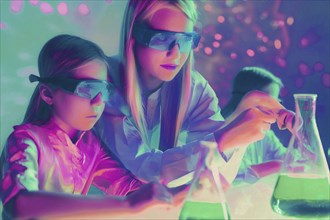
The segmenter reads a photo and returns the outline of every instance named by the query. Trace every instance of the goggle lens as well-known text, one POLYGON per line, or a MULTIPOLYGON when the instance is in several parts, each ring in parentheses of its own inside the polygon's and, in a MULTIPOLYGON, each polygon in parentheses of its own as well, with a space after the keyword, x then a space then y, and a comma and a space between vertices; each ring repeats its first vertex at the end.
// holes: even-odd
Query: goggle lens
POLYGON ((100 93, 103 101, 109 101, 110 97, 114 90, 113 85, 105 81, 90 80, 86 80, 81 82, 76 86, 76 87, 73 93, 78 96, 89 99, 93 99, 94 98, 100 93))
POLYGON ((83 98, 91 99, 95 98, 98 94, 101 94, 103 102, 104 101, 109 101, 111 97, 114 92, 115 88, 112 84, 104 80, 88 79, 80 79, 60 77, 46 78, 41 78, 35 75, 32 74, 29 76, 30 82, 39 81, 43 83, 48 83, 60 88, 61 88, 71 93, 83 98))
POLYGON ((179 45, 180 52, 187 53, 193 48, 194 48, 193 41, 193 37, 191 36, 187 36, 186 34, 178 33, 173 34, 165 33, 158 33, 151 37, 151 38, 148 44, 149 47, 154 49, 161 50, 163 51, 173 49, 171 48, 177 44, 179 45))
POLYGON ((193 49, 197 47, 200 39, 200 35, 195 32, 188 32, 190 33, 182 32, 174 32, 170 31, 156 30, 144 27, 139 26, 137 25, 133 30, 133 35, 137 42, 141 44, 157 50, 161 50, 164 51, 172 49, 176 44, 178 44, 180 51, 184 53, 189 53, 191 49, 193 49))

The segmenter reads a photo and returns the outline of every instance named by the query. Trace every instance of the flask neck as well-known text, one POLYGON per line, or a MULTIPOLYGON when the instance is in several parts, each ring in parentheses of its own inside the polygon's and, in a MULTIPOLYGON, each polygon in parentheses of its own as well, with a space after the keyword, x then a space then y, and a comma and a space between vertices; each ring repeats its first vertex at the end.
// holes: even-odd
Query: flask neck
POLYGON ((315 118, 316 106, 316 96, 314 95, 306 96, 308 95, 300 97, 301 96, 295 97, 296 114, 298 114, 304 121, 309 122, 314 122, 315 118))

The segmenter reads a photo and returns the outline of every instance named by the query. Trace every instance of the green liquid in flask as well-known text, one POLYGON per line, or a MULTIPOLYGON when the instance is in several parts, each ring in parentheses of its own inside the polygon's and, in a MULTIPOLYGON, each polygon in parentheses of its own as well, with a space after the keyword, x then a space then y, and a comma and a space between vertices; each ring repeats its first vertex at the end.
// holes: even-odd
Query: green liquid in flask
POLYGON ((229 213, 227 207, 225 207, 220 203, 197 202, 196 202, 188 201, 184 203, 184 205, 180 214, 179 220, 215 220, 226 219, 230 219, 229 213))
POLYGON ((275 187, 271 201, 271 204, 274 211, 283 215, 299 217, 321 217, 330 216, 330 187, 327 178, 302 178, 292 177, 285 175, 280 175, 275 187))

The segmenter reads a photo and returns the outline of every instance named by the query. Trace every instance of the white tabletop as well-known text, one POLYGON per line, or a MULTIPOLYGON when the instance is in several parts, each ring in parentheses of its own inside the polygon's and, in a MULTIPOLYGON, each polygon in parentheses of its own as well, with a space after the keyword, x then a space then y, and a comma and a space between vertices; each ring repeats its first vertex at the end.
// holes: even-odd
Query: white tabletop
MULTIPOLYGON (((283 216, 272 211, 270 204, 270 199, 272 195, 273 190, 278 174, 273 174, 273 175, 265 177, 253 184, 245 183, 241 183, 234 185, 229 189, 225 193, 226 198, 230 211, 231 219, 297 219, 291 217, 283 216)), ((142 213, 132 216, 125 216, 125 219, 178 219, 182 206, 180 205, 175 207, 168 205, 160 205, 155 207, 150 208, 142 213)))

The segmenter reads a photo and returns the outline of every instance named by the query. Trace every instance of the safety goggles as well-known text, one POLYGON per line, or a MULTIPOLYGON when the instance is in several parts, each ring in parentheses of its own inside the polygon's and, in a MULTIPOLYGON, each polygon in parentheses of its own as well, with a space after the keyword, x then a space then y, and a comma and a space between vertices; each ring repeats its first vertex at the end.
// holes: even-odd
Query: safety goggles
POLYGON ((138 43, 149 47, 154 49, 163 51, 170 50, 177 44, 179 45, 180 52, 187 53, 192 49, 197 47, 200 40, 200 35, 195 32, 177 32, 158 30, 151 29, 143 26, 136 25, 133 29, 133 36, 138 43))
POLYGON ((41 78, 35 75, 31 74, 29 77, 30 82, 38 81, 42 83, 51 84, 64 90, 83 98, 92 99, 96 97, 100 92, 103 101, 109 101, 115 89, 112 84, 104 80, 88 79, 80 79, 60 77, 45 78, 41 78))

